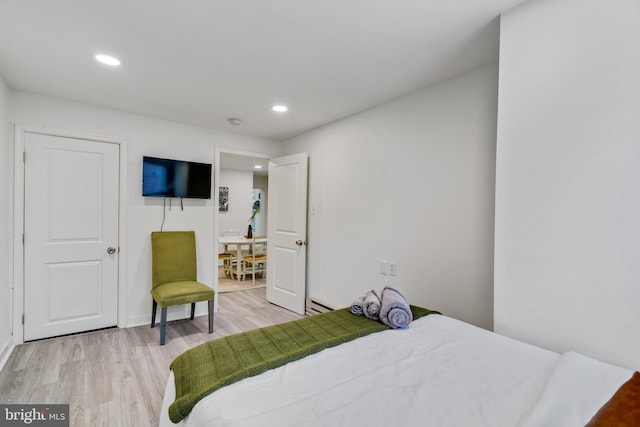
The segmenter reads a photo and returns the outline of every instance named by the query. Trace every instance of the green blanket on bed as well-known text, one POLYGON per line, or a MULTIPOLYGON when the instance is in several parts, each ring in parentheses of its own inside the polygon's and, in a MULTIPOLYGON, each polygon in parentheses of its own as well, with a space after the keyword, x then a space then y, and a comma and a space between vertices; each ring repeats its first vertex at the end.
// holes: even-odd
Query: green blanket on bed
MULTIPOLYGON (((237 334, 207 342, 185 352, 176 358, 171 365, 175 378, 176 399, 169 409, 169 417, 175 424, 187 416, 195 404, 205 396, 222 387, 247 377, 253 376, 333 346, 376 332, 390 329, 382 323, 352 314, 345 308, 293 321, 237 334)), ((419 307, 411 306, 414 320, 435 312, 419 307)))

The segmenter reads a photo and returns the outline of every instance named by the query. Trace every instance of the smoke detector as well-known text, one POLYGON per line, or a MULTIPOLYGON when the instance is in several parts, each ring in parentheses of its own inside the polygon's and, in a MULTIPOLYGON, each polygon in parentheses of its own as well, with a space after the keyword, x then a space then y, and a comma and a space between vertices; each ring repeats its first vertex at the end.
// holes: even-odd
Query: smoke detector
POLYGON ((238 126, 242 124, 242 120, 238 118, 229 118, 227 119, 230 125, 231 124, 233 126, 238 126))

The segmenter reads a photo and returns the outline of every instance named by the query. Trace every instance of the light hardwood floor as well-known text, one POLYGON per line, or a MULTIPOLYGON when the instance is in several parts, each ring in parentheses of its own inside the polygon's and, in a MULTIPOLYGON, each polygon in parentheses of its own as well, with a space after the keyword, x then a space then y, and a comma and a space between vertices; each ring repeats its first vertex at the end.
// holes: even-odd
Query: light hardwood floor
POLYGON ((207 317, 169 322, 167 329, 167 341, 165 346, 159 346, 159 324, 152 330, 149 325, 120 329, 116 328, 28 343, 16 347, 0 375, 0 403, 49 404, 61 403, 70 404, 70 425, 77 427, 91 426, 138 427, 158 425, 158 418, 171 361, 185 350, 208 340, 256 328, 297 319, 301 316, 266 302, 264 288, 230 293, 218 294, 220 308, 215 317, 214 334, 208 334, 207 317))

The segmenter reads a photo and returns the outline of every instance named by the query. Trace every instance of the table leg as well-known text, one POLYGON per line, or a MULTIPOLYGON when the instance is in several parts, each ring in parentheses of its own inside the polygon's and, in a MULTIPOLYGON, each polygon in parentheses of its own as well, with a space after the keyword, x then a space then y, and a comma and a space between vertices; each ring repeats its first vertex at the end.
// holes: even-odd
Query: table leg
POLYGON ((241 269, 241 263, 242 249, 242 245, 238 244, 239 245, 236 245, 237 250, 236 259, 236 268, 237 280, 240 281, 241 269))

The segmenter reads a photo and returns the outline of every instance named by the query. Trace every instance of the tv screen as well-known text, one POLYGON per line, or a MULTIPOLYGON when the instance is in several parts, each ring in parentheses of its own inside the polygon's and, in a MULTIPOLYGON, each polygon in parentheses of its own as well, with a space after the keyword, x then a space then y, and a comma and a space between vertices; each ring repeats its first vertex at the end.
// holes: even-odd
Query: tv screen
POLYGON ((199 163, 176 160, 143 156, 143 171, 142 196, 211 199, 211 174, 212 168, 211 164, 199 163))

